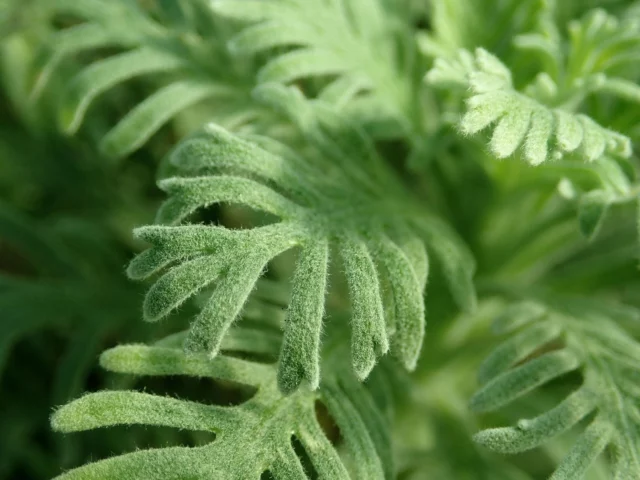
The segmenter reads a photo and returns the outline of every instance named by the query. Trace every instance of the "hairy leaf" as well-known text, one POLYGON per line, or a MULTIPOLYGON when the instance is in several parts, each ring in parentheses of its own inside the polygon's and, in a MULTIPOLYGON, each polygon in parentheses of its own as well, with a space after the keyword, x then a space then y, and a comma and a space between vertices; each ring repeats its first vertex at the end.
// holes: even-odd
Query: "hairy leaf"
MULTIPOLYGON (((469 280, 475 266, 454 234, 435 220, 416 223, 411 215, 397 217, 387 198, 381 203, 380 190, 390 194, 398 189, 391 171, 387 171, 364 134, 342 122, 327 108, 311 106, 283 87, 272 87, 271 91, 262 90, 261 95, 288 112, 316 151, 312 160, 284 158, 214 126, 175 149, 171 162, 187 176, 164 180, 159 185, 171 195, 159 211, 159 222, 181 225, 198 208, 221 202, 234 202, 275 215, 280 221, 266 226, 241 230, 202 226, 145 227, 137 232, 154 246, 133 261, 128 272, 137 279, 170 266, 149 292, 145 304, 145 318, 157 321, 211 282, 216 288, 193 324, 185 344, 188 351, 207 350, 212 357, 218 353, 224 334, 240 312, 254 285, 271 259, 295 246, 301 249, 293 282, 293 293, 286 318, 279 377, 284 392, 296 389, 304 379, 314 389, 319 383, 319 352, 329 246, 337 251, 343 262, 351 301, 353 366, 359 378, 366 378, 380 356, 387 352, 392 337, 394 350, 407 368, 414 369, 424 333, 424 307, 422 297, 426 273, 420 264, 413 265, 404 247, 426 235, 426 242, 441 259, 459 302, 472 309, 475 296, 469 280), (388 286, 395 306, 394 322, 385 320, 382 285, 388 286), (372 166, 371 174, 359 169, 360 164, 372 166)), ((425 254, 414 246, 412 256, 425 254)), ((402 195, 392 202, 406 202, 402 195)))
MULTIPOLYGON (((161 425, 188 430, 216 432, 217 436, 213 442, 194 448, 171 447, 154 450, 141 450, 88 464, 60 475, 58 479, 94 478, 113 479, 170 478, 257 478, 267 470, 278 478, 309 479, 292 444, 292 434, 300 441, 316 471, 324 478, 348 479, 353 478, 389 479, 392 471, 386 421, 367 392, 353 375, 341 368, 337 358, 327 365, 328 370, 318 391, 300 390, 285 396, 277 389, 276 370, 273 366, 222 355, 211 361, 206 355, 188 355, 175 348, 139 345, 126 345, 104 352, 101 358, 102 366, 113 371, 141 376, 192 376, 241 382, 258 388, 256 394, 241 406, 215 406, 132 391, 105 391, 88 394, 57 410, 52 417, 52 425, 57 431, 71 432, 117 425, 161 425), (323 402, 344 436, 348 454, 353 456, 354 477, 350 475, 349 468, 326 436, 316 417, 315 402, 323 402), (354 399, 365 409, 360 413, 353 404, 354 399)), ((346 352, 338 349, 337 356, 346 352)))
POLYGON ((380 114, 390 118, 410 134, 415 112, 410 100, 413 89, 410 71, 405 71, 401 63, 402 55, 416 55, 410 51, 397 51, 399 43, 404 47, 408 33, 404 28, 391 29, 384 18, 395 15, 394 8, 381 0, 333 1, 307 2, 303 0, 269 0, 265 1, 247 0, 214 0, 212 4, 215 11, 224 17, 251 23, 229 42, 230 50, 239 55, 251 55, 275 52, 257 74, 259 83, 278 82, 287 83, 307 78, 326 76, 339 76, 336 80, 324 88, 318 95, 326 101, 332 101, 344 106, 347 114, 360 124, 369 123, 355 108, 357 101, 377 108, 380 114))
POLYGON ((250 69, 229 69, 224 34, 210 18, 205 31, 198 31, 197 18, 211 13, 199 0, 188 7, 195 17, 187 16, 194 23, 188 26, 193 33, 187 38, 172 34, 162 22, 173 18, 166 12, 172 8, 168 3, 160 8, 160 17, 156 18, 133 2, 119 0, 106 7, 102 1, 84 1, 75 3, 64 0, 56 0, 49 6, 53 13, 72 14, 86 21, 57 31, 52 40, 52 47, 45 48, 38 63, 39 73, 32 91, 33 100, 38 98, 64 62, 79 55, 107 48, 116 49, 115 53, 95 59, 66 82, 66 89, 60 100, 58 116, 62 130, 70 134, 75 134, 84 122, 91 105, 105 93, 124 83, 140 77, 151 81, 151 91, 124 116, 110 131, 106 132, 101 143, 102 152, 114 158, 125 157, 142 146, 163 126, 182 112, 199 103, 207 101, 218 105, 216 119, 230 127, 260 114, 249 102, 252 85, 250 69))
POLYGON ((538 165, 551 158, 559 158, 574 151, 588 162, 599 160, 605 153, 628 158, 631 154, 631 144, 629 139, 620 133, 602 127, 587 116, 573 113, 557 108, 550 108, 531 97, 514 89, 511 73, 499 59, 480 47, 472 58, 469 52, 461 52, 459 60, 437 59, 433 68, 426 77, 430 84, 446 86, 454 78, 464 88, 470 88, 471 95, 467 101, 467 110, 459 125, 464 135, 475 134, 495 123, 489 148, 497 158, 508 158, 520 147, 524 157, 531 165, 538 165))
POLYGON ((640 364, 640 345, 630 338, 610 319, 589 308, 587 302, 577 304, 555 300, 553 306, 546 306, 548 313, 544 323, 526 327, 495 350, 485 362, 484 374, 502 364, 513 363, 512 359, 521 359, 523 364, 497 376, 476 393, 471 402, 472 407, 480 411, 492 411, 510 403, 517 398, 548 380, 580 366, 583 374, 583 385, 550 410, 532 419, 522 419, 513 427, 490 428, 477 433, 473 439, 489 448, 502 453, 517 453, 537 447, 571 428, 587 416, 592 415, 593 419, 551 477, 555 480, 583 478, 589 467, 608 445, 614 450, 622 478, 640 475, 640 461, 637 432, 640 425, 640 417, 636 414, 640 391, 626 389, 625 368, 637 368, 640 364), (531 352, 531 347, 548 341, 560 332, 564 335, 566 345, 563 349, 538 356, 523 357, 531 352))

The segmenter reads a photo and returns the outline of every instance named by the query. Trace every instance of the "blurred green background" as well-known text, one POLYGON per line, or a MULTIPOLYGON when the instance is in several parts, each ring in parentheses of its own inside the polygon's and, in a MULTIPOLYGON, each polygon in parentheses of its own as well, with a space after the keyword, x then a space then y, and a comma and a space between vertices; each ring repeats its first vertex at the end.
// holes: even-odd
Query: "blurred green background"
MULTIPOLYGON (((36 103, 29 96, 41 45, 52 27, 33 1, 0 1, 1 28, 0 115, 0 479, 24 480, 52 478, 65 469, 117 453, 167 441, 161 429, 121 429, 65 437, 50 431, 49 416, 54 408, 86 391, 94 391, 128 379, 112 379, 98 368, 97 355, 106 348, 127 341, 142 341, 161 334, 163 329, 139 321, 144 287, 128 281, 123 271, 127 263, 140 247, 132 242, 132 227, 151 222, 161 194, 155 189, 156 157, 166 147, 160 144, 133 156, 125 163, 114 163, 95 150, 92 132, 105 131, 100 124, 90 124, 83 135, 72 138, 58 134, 53 108, 58 90, 53 84, 36 103)), ((124 109, 125 97, 116 106, 124 109)))

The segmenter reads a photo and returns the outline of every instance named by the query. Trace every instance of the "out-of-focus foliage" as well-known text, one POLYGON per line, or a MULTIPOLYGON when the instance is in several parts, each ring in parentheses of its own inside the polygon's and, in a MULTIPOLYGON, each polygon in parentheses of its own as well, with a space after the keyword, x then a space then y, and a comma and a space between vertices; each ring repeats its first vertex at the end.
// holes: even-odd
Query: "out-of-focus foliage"
POLYGON ((316 479, 623 480, 640 478, 640 285, 638 274, 637 144, 640 137, 640 2, 625 0, 0 0, 0 479, 316 479))

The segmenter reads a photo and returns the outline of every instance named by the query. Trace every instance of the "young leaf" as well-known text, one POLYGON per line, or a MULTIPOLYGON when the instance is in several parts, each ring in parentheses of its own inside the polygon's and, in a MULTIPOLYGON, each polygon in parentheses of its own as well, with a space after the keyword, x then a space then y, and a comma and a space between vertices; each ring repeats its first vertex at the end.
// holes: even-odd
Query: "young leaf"
POLYGON ((586 115, 570 113, 558 108, 550 108, 514 88, 509 70, 499 59, 482 48, 478 48, 475 52, 473 67, 469 65, 469 52, 460 52, 458 60, 440 59, 426 77, 431 84, 437 87, 445 87, 453 77, 464 88, 468 88, 471 94, 467 101, 467 110, 460 123, 461 132, 466 135, 475 134, 495 123, 489 148, 497 158, 511 157, 518 148, 522 148, 524 158, 532 165, 539 165, 553 156, 558 158, 574 152, 589 162, 599 160, 604 153, 628 158, 631 154, 631 140, 620 133, 602 127, 586 115))

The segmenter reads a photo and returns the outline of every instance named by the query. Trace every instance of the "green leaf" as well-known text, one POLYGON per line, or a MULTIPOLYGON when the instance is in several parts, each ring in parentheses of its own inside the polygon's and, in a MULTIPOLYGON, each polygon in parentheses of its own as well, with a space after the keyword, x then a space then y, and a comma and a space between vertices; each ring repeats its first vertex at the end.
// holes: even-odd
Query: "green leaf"
POLYGON ((413 87, 409 65, 398 68, 398 48, 409 58, 416 55, 409 46, 410 32, 399 22, 396 28, 390 28, 385 19, 395 14, 393 5, 375 0, 360 2, 326 1, 310 3, 304 0, 271 0, 267 2, 222 0, 212 2, 213 10, 221 16, 250 23, 228 44, 233 52, 243 55, 275 51, 276 55, 270 56, 258 75, 259 83, 279 82, 288 83, 310 77, 337 77, 338 86, 356 77, 358 85, 351 94, 341 98, 346 104, 357 96, 381 105, 394 124, 406 132, 411 130, 415 106, 411 102, 413 87))
POLYGON ((524 302, 509 304, 492 324, 492 330, 497 334, 509 333, 538 320, 542 318, 546 312, 546 308, 538 303, 530 301, 524 301, 524 302))
POLYGON ((480 367, 478 376, 480 383, 485 383, 493 378, 509 369, 510 367, 523 360, 529 356, 549 342, 558 337, 561 331, 560 327, 548 322, 546 323, 539 323, 528 328, 507 340, 495 349, 492 352, 483 362, 480 367))
POLYGON ((285 322, 285 332, 282 346, 281 363, 278 373, 278 384, 282 392, 288 393, 296 390, 303 379, 307 380, 311 389, 315 390, 318 386, 320 381, 320 368, 319 361, 322 324, 322 319, 324 312, 324 301, 327 279, 327 268, 329 247, 325 241, 303 247, 294 277, 293 282, 294 287, 285 322))
POLYGON ((384 313, 375 266, 364 242, 349 238, 345 238, 340 243, 340 251, 345 266, 350 296, 352 300, 352 347, 353 363, 356 374, 360 379, 365 379, 375 364, 377 357, 386 353, 389 347, 384 318, 384 313))
POLYGON ((301 464, 299 459, 292 446, 289 444, 280 448, 276 458, 269 471, 277 479, 285 480, 290 479, 299 479, 306 480, 307 476, 304 469, 301 464))
POLYGON ((88 394, 57 410, 52 417, 51 421, 54 429, 62 432, 72 432, 122 424, 131 424, 160 425, 192 430, 217 431, 221 428, 231 428, 234 424, 233 419, 226 415, 222 416, 223 408, 215 406, 210 406, 131 391, 113 391, 88 394))
POLYGON ((200 257, 188 261, 164 275, 156 282, 146 295, 143 310, 144 320, 149 321, 156 321, 164 317, 170 312, 176 309, 186 300, 217 278, 225 266, 224 255, 219 254, 200 257))
POLYGON ((122 82, 141 75, 171 71, 184 67, 184 61, 173 53, 149 48, 141 48, 120 54, 95 62, 80 73, 71 81, 63 98, 60 116, 60 123, 63 130, 71 134, 77 131, 90 105, 97 96, 122 82))
MULTIPOLYGON (((381 464, 384 471, 385 478, 394 478, 396 469, 394 457, 392 449, 391 426, 392 426, 387 417, 383 415, 375 401, 375 399, 370 390, 363 385, 342 380, 338 382, 340 387, 344 393, 358 409, 363 422, 368 433, 375 447, 377 456, 380 458, 381 464)), ((380 379, 377 381, 372 381, 371 386, 379 385, 380 379)))
POLYGON ((194 448, 172 447, 153 450, 140 450, 85 465, 65 473, 57 479, 102 478, 142 479, 151 476, 160 480, 174 478, 208 479, 213 478, 258 478, 267 470, 277 478, 309 478, 291 442, 293 435, 299 440, 315 469, 324 478, 361 478, 360 472, 373 480, 382 480, 386 478, 381 462, 388 459, 390 448, 388 426, 367 392, 353 375, 342 367, 339 358, 348 357, 348 350, 333 347, 334 358, 326 366, 326 373, 318 392, 301 389, 284 396, 278 391, 275 366, 220 355, 212 361, 205 355, 187 355, 174 348, 131 345, 117 347, 104 353, 101 359, 103 367, 119 372, 139 375, 190 376, 229 380, 257 386, 257 393, 243 404, 229 407, 204 404, 132 391, 104 391, 86 395, 57 410, 51 419, 56 430, 71 432, 123 424, 160 425, 197 431, 211 431, 217 434, 215 441, 194 448), (318 423, 315 404, 324 401, 340 429, 346 445, 346 452, 358 461, 353 466, 353 475, 318 423), (347 385, 363 408, 362 414, 352 403, 342 385, 347 385))
POLYGON ((134 258, 128 266, 127 273, 132 279, 145 279, 174 262, 198 255, 212 254, 223 248, 238 244, 248 236, 242 232, 236 232, 220 227, 207 227, 200 225, 194 225, 189 227, 182 227, 150 226, 137 228, 134 232, 135 237, 152 244, 155 248, 146 251, 134 258))
POLYGON ((106 155, 117 158, 124 157, 142 146, 165 124, 183 110, 204 100, 215 95, 223 95, 230 92, 222 86, 217 86, 209 82, 193 80, 179 81, 162 88, 144 100, 128 113, 101 141, 100 148, 106 155))
POLYGON ((259 239, 260 245, 251 249, 235 251, 239 256, 239 262, 230 264, 227 271, 217 284, 211 298, 193 322, 185 343, 186 351, 193 352, 208 351, 213 358, 217 354, 223 337, 232 322, 236 319, 259 277, 261 276, 269 260, 290 248, 295 244, 295 237, 285 230, 269 238, 265 236, 259 239))
POLYGON ((333 446, 326 437, 320 426, 315 418, 309 419, 305 418, 302 423, 298 436, 306 452, 309 456, 314 467, 320 476, 326 478, 334 478, 340 480, 346 480, 350 478, 348 473, 333 446))
POLYGON ((550 108, 534 98, 520 92, 514 88, 509 70, 499 59, 482 48, 478 48, 475 53, 473 66, 469 64, 470 52, 460 53, 458 59, 450 60, 440 59, 425 78, 435 87, 448 87, 454 78, 458 87, 469 89, 471 95, 467 101, 467 111, 459 124, 463 134, 470 135, 475 134, 495 123, 490 144, 492 153, 498 158, 511 157, 520 147, 527 162, 537 166, 553 156, 559 157, 576 152, 588 162, 597 161, 604 153, 628 158, 631 154, 631 140, 620 133, 602 127, 585 115, 570 113, 559 108, 550 108))
POLYGON ((227 126, 238 126, 250 120, 259 120, 265 113, 250 103, 254 71, 252 65, 228 69, 231 59, 225 45, 228 39, 226 30, 209 21, 202 23, 204 16, 211 20, 209 8, 199 2, 189 6, 167 1, 150 8, 125 0, 118 0, 113 2, 57 0, 46 5, 51 20, 67 14, 82 21, 62 30, 57 23, 50 25, 55 32, 49 45, 39 54, 36 66, 39 73, 31 93, 32 100, 42 97, 46 90, 55 88, 50 80, 55 72, 65 87, 62 96, 54 92, 55 98, 59 98, 57 115, 60 126, 66 133, 75 134, 85 121, 90 107, 99 96, 129 80, 144 76, 150 79, 142 84, 144 96, 131 106, 129 112, 116 122, 100 143, 100 148, 107 156, 117 158, 126 156, 143 146, 164 124, 186 111, 194 110, 205 100, 215 107, 215 113, 209 117, 227 126), (80 72, 70 78, 65 78, 72 69, 61 68, 64 60, 79 60, 80 72), (105 55, 104 48, 119 50, 105 55))
POLYGON ((397 354, 406 368, 411 370, 415 368, 423 341, 425 326, 425 311, 423 299, 423 288, 412 265, 403 250, 390 239, 382 237, 381 242, 372 248, 376 264, 383 266, 386 270, 392 292, 395 311, 394 331, 397 354))
POLYGON ((128 43, 131 40, 124 35, 125 31, 119 32, 107 30, 103 25, 91 23, 85 23, 57 32, 51 42, 50 51, 43 55, 43 64, 36 67, 39 71, 31 93, 31 98, 35 100, 40 97, 54 73, 65 58, 90 50, 128 43))
POLYGON ((299 214, 299 206, 267 187, 258 182, 240 177, 226 176, 212 176, 208 177, 180 178, 167 179, 159 182, 159 187, 172 196, 171 200, 164 203, 159 211, 156 219, 158 223, 171 224, 178 224, 200 207, 207 206, 217 203, 234 203, 243 204, 252 208, 273 214, 283 218, 292 218, 299 214))
POLYGON ((230 18, 243 21, 254 21, 263 20, 272 16, 287 14, 292 11, 288 9, 286 4, 280 4, 277 2, 266 2, 259 0, 244 0, 239 3, 234 1, 222 0, 212 0, 211 5, 215 12, 230 18))
POLYGON ((322 50, 315 51, 311 49, 297 50, 280 56, 270 62, 261 69, 258 79, 261 83, 272 82, 280 82, 285 83, 307 77, 326 75, 339 74, 349 70, 350 64, 341 57, 331 52, 327 52, 322 50))
POLYGON ((160 184, 171 196, 160 209, 157 220, 176 225, 187 221, 198 208, 221 202, 234 202, 278 216, 275 223, 262 227, 234 230, 216 226, 147 227, 136 232, 154 246, 132 261, 128 271, 132 278, 143 278, 168 268, 146 297, 145 314, 148 319, 160 320, 209 283, 214 291, 193 323, 185 343, 188 352, 208 351, 212 357, 218 353, 226 332, 241 311, 251 291, 271 259, 298 245, 302 249, 296 268, 280 360, 280 388, 290 393, 305 379, 312 388, 318 387, 320 340, 329 245, 335 244, 343 262, 352 306, 352 363, 359 378, 366 378, 380 356, 386 353, 390 345, 408 369, 415 368, 424 333, 424 305, 422 297, 428 266, 422 233, 444 264, 457 299, 467 308, 473 308, 475 297, 472 281, 473 259, 447 224, 433 217, 425 228, 414 228, 409 207, 407 219, 397 218, 397 208, 388 204, 388 195, 398 192, 398 206, 407 201, 365 135, 351 125, 346 124, 327 106, 311 104, 284 87, 264 87, 262 94, 293 116, 310 147, 308 160, 285 152, 272 141, 263 143, 268 152, 257 143, 239 138, 213 125, 176 148, 171 162, 185 176, 164 180, 160 184), (394 308, 385 315, 382 295, 393 295, 394 308), (371 175, 359 166, 372 166, 371 175))
POLYGON ((626 100, 636 103, 640 103, 640 85, 634 82, 625 79, 617 78, 607 78, 598 88, 599 91, 617 96, 626 100))
POLYGON ((154 376, 189 375, 197 377, 206 377, 238 382, 253 386, 261 385, 270 374, 272 368, 232 357, 222 356, 212 360, 205 355, 186 355, 178 349, 165 347, 140 345, 124 345, 113 348, 102 353, 100 357, 100 365, 109 371, 139 375, 154 376))
POLYGON ((345 436, 345 440, 354 457, 354 462, 357 473, 355 478, 385 478, 381 460, 376 453, 375 445, 356 407, 352 402, 338 387, 324 389, 323 398, 329 411, 345 436))
POLYGON ((200 452, 196 449, 181 447, 152 450, 141 450, 125 455, 117 456, 89 464, 69 471, 55 478, 55 480, 119 479, 128 480, 142 480, 153 476, 160 479, 175 478, 176 471, 184 478, 200 479, 204 477, 198 460, 200 452))
POLYGON ((593 394, 584 389, 580 389, 569 396, 557 406, 541 415, 532 419, 522 419, 518 421, 517 426, 511 427, 496 428, 484 430, 474 436, 474 440, 492 450, 500 453, 509 454, 517 453, 532 449, 548 441, 554 436, 562 433, 571 428, 577 423, 594 410, 596 406, 593 394))
POLYGON ((458 306, 464 310, 470 312, 474 311, 477 305, 477 298, 473 278, 476 268, 476 260, 449 225, 434 217, 422 219, 419 229, 425 236, 427 246, 438 259, 444 272, 450 290, 458 306))
POLYGON ((586 473, 588 468, 599 454, 603 451, 611 439, 612 429, 611 425, 601 420, 596 420, 588 427, 554 473, 550 480, 577 480, 583 478, 586 473))
POLYGON ((523 365, 496 377, 479 390, 471 399, 471 407, 474 411, 483 412, 497 409, 534 389, 555 378, 576 369, 580 366, 579 360, 569 352, 561 351, 543 355, 523 365))
POLYGON ((545 319, 529 326, 494 350, 485 362, 484 377, 496 370, 501 371, 515 364, 510 370, 500 374, 480 389, 470 401, 476 411, 492 411, 512 403, 517 398, 549 380, 580 367, 584 384, 554 407, 532 419, 521 419, 515 426, 486 429, 476 434, 474 440, 492 450, 502 453, 518 453, 543 445, 556 436, 572 428, 588 417, 592 417, 589 424, 552 475, 553 479, 584 479, 589 467, 606 447, 611 448, 615 461, 612 471, 615 478, 632 478, 640 474, 640 458, 638 454, 638 435, 640 423, 637 406, 640 390, 629 386, 629 369, 635 371, 640 363, 640 345, 610 319, 614 311, 600 307, 602 300, 553 296, 547 305, 535 300, 536 309, 522 309, 523 303, 511 306, 511 311, 545 311, 545 319), (536 345, 541 346, 556 336, 562 332, 564 349, 537 356, 531 350, 536 345))
POLYGON ((299 24, 288 24, 277 20, 252 25, 244 29, 230 41, 228 45, 232 52, 243 55, 260 53, 274 48, 292 45, 306 45, 310 44, 317 33, 306 28, 299 24))

